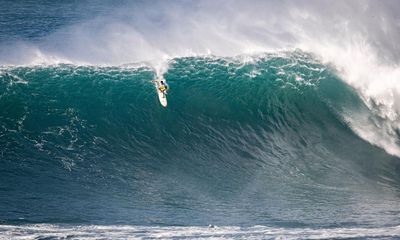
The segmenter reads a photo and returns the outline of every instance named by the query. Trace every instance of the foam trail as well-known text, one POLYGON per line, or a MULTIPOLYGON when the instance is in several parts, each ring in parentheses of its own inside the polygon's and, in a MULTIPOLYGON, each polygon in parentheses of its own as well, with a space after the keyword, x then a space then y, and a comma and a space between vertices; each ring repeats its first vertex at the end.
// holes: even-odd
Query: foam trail
POLYGON ((209 228, 200 226, 186 227, 153 227, 139 226, 119 225, 103 226, 99 225, 95 226, 62 226, 42 224, 36 225, 26 225, 18 226, 6 225, 0 226, 0 237, 17 239, 38 238, 62 238, 66 237, 90 239, 107 238, 122 239, 126 238, 165 239, 188 239, 192 238, 201 239, 261 239, 265 238, 304 239, 332 239, 355 238, 396 238, 400 236, 400 230, 399 226, 379 228, 343 228, 321 229, 276 228, 264 226, 257 226, 244 228, 233 226, 225 226, 209 228))

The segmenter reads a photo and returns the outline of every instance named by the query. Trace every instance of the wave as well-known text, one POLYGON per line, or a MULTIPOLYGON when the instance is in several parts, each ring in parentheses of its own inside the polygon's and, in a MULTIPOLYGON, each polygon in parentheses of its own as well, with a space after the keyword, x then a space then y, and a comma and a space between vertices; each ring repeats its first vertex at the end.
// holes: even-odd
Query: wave
POLYGON ((324 65, 312 55, 299 51, 251 56, 246 55, 232 58, 202 57, 175 58, 169 62, 168 69, 163 75, 170 85, 169 106, 165 109, 159 105, 151 80, 157 76, 157 71, 149 66, 100 67, 68 65, 2 67, 0 74, 0 143, 1 147, 0 178, 1 183, 0 214, 4 223, 83 223, 106 224, 110 222, 139 225, 206 225, 210 223, 224 225, 262 224, 295 227, 313 226, 336 227, 342 224, 356 225, 367 222, 375 225, 397 224, 396 214, 384 214, 398 204, 395 196, 399 186, 398 158, 375 146, 385 146, 386 138, 363 140, 356 129, 368 127, 373 128, 385 123, 385 119, 373 118, 375 115, 355 89, 344 82, 329 65, 324 65), (358 122, 354 116, 371 117, 373 125, 368 121, 358 122))
POLYGON ((342 81, 351 86, 369 110, 342 112, 341 116, 357 134, 367 141, 384 149, 392 155, 399 156, 398 137, 400 106, 399 102, 400 86, 396 80, 400 77, 399 64, 399 47, 396 43, 399 38, 397 4, 391 2, 361 1, 354 1, 350 4, 345 1, 338 1, 334 3, 293 1, 276 2, 255 1, 249 4, 238 1, 205 1, 195 3, 154 1, 150 3, 121 1, 117 3, 106 2, 66 4, 59 7, 65 11, 61 15, 55 6, 40 2, 33 5, 26 3, 14 3, 7 6, 11 10, 4 13, 7 23, 0 31, 4 32, 0 41, 0 65, 5 66, 28 66, 62 64, 85 66, 118 66, 126 64, 141 63, 153 67, 159 76, 163 73, 168 62, 174 59, 189 57, 209 57, 218 56, 222 58, 246 55, 252 56, 261 54, 300 50, 309 53, 325 66, 330 66, 342 81), (44 9, 50 13, 48 17, 40 15, 32 15, 33 21, 21 21, 34 32, 18 31, 13 23, 21 16, 26 15, 27 9, 35 9, 38 13, 44 9), (32 22, 37 22, 37 26, 47 26, 32 28, 32 22))

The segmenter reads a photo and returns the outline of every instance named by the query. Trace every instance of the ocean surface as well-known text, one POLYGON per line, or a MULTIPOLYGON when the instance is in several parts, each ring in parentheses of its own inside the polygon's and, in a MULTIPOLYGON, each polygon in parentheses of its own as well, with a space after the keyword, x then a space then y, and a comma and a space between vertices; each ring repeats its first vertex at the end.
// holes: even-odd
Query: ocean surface
MULTIPOLYGON (((173 30, 180 15, 157 15, 156 8, 161 12, 190 11, 201 15, 213 2, 203 1, 194 5, 185 1, 166 2, 162 1, 146 2, 106 1, 14 1, 0 0, 0 179, 0 239, 226 239, 396 239, 400 237, 400 127, 396 51, 385 59, 375 58, 361 67, 364 56, 351 52, 357 62, 343 58, 334 58, 337 48, 323 56, 300 44, 292 48, 278 48, 275 41, 270 40, 269 50, 252 51, 230 50, 231 44, 223 50, 214 35, 189 49, 177 48, 180 38, 165 45, 147 40, 153 36, 147 26, 160 32, 173 30), (163 77, 170 86, 167 108, 160 106, 152 80, 163 77), (196 51, 209 43, 214 45, 203 52, 196 51), (145 21, 136 19, 141 14, 148 16, 145 21), (154 47, 154 52, 146 56, 149 46, 154 47)), ((290 1, 281 6, 269 1, 269 8, 286 9, 293 7, 290 1)), ((279 32, 279 37, 293 40, 294 33, 288 30, 292 37, 279 32)), ((363 4, 374 5, 376 1, 355 2, 360 9, 363 4)), ((390 6, 379 10, 390 17, 390 6)), ((263 35, 255 39, 253 43, 262 44, 263 35)), ((168 41, 181 31, 168 34, 168 41)), ((232 1, 235 8, 240 1, 232 1)), ((249 2, 256 6, 263 2, 249 2)))

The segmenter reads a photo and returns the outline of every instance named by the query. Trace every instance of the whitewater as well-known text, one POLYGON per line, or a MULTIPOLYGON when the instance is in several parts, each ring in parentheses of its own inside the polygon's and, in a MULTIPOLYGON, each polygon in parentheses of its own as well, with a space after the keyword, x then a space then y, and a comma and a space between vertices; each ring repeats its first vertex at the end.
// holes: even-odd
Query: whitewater
POLYGON ((395 1, 200 1, 85 1, 79 2, 21 1, 13 2, 0 0, 0 152, 0 239, 152 239, 156 238, 239 239, 394 239, 399 237, 400 128, 400 50, 397 43, 400 38, 400 5, 395 1), (152 80, 163 77, 170 86, 167 109, 159 104, 152 80))

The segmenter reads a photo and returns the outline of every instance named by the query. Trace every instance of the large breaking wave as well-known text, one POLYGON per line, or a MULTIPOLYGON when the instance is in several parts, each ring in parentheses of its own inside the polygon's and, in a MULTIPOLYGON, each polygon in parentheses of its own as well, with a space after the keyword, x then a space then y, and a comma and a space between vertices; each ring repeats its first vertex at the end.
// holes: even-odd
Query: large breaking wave
POLYGON ((6 67, 1 70, 0 122, 1 166, 1 216, 5 222, 53 222, 149 224, 175 224, 192 225, 213 223, 226 225, 279 224, 286 226, 337 226, 346 223, 359 223, 363 222, 395 224, 395 220, 381 213, 397 204, 393 195, 399 188, 398 159, 358 137, 352 129, 358 124, 347 119, 354 113, 365 116, 373 116, 365 102, 329 68, 302 51, 248 57, 225 58, 207 57, 176 58, 169 63, 169 69, 163 75, 170 85, 169 106, 165 109, 159 105, 151 80, 156 76, 156 70, 146 66, 96 67, 65 65, 26 67, 6 67), (367 211, 361 206, 373 204, 374 208, 367 211))
POLYGON ((373 144, 381 147, 391 154, 399 156, 398 136, 400 107, 399 101, 400 87, 397 80, 400 76, 399 66, 400 50, 396 43, 400 36, 398 29, 398 4, 391 1, 354 1, 350 3, 343 1, 328 2, 324 1, 254 1, 250 3, 239 1, 204 1, 194 3, 180 1, 172 2, 158 1, 144 2, 138 1, 100 2, 66 3, 50 5, 45 2, 32 3, 26 2, 7 4, 2 18, 6 24, 1 29, 0 64, 4 66, 25 66, 60 64, 100 66, 117 66, 134 63, 144 63, 153 67, 159 76, 164 71, 168 61, 175 58, 203 56, 222 56, 255 55, 300 49, 315 56, 323 64, 330 65, 342 80, 353 87, 372 114, 354 113, 347 115, 343 112, 343 117, 352 124, 352 128, 359 136, 373 144), (48 11, 49 17, 33 13, 33 22, 27 23, 30 28, 25 31, 18 30, 18 25, 11 23, 21 21, 31 8, 37 12, 48 11), (60 15, 59 9, 66 11, 60 15), (78 11, 72 7, 83 9, 78 11))

